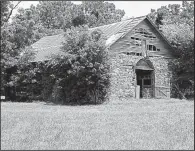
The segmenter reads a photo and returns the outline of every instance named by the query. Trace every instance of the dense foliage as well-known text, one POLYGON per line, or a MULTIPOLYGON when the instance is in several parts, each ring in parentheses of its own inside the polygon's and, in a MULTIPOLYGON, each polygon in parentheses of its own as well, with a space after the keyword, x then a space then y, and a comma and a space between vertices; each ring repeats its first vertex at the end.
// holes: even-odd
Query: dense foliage
POLYGON ((183 97, 183 98, 191 96, 192 98, 194 95, 194 2, 192 1, 183 1, 181 6, 177 4, 170 5, 166 6, 162 6, 162 7, 156 10, 152 10, 150 15, 149 16, 156 24, 162 31, 166 37, 175 49, 175 53, 177 57, 172 63, 172 67, 173 71, 175 71, 176 76, 172 82, 175 83, 174 86, 179 94, 179 97, 183 97))
POLYGON ((4 88, 6 84, 6 79, 5 81, 6 73, 6 69, 14 65, 16 61, 17 57, 19 53, 19 52, 14 49, 14 43, 12 43, 13 31, 12 27, 8 26, 8 21, 10 17, 11 13, 12 12, 14 8, 12 4, 11 6, 11 2, 7 1, 2 1, 0 2, 1 8, 1 94, 4 94, 4 88))
POLYGON ((77 5, 72 3, 71 1, 40 1, 37 7, 38 10, 39 8, 39 13, 40 19, 45 28, 54 29, 62 29, 66 30, 66 29, 71 27, 72 26, 87 25, 90 27, 94 27, 107 24, 116 22, 121 20, 125 13, 124 10, 116 9, 114 4, 102 1, 83 1, 82 4, 77 5))
MULTIPOLYGON (((105 41, 100 31, 95 31, 91 33, 88 31, 87 27, 73 27, 67 31, 64 37, 66 39, 64 44, 61 50, 63 54, 52 56, 51 60, 47 64, 47 72, 50 77, 48 77, 51 82, 53 78, 54 85, 52 85, 53 89, 47 86, 45 88, 50 90, 43 92, 45 93, 44 98, 50 99, 56 102, 61 103, 67 104, 72 103, 82 104, 89 103, 95 104, 104 102, 106 98, 107 93, 109 84, 109 66, 107 62, 107 54, 105 45, 105 41)), ((46 79, 46 85, 48 82, 46 79)))
MULTIPOLYGON (((113 4, 101 2, 98 2, 96 5, 101 5, 98 9, 94 8, 95 5, 90 5, 91 2, 87 2, 88 11, 86 9, 83 9, 83 4, 79 5, 76 5, 70 2, 62 1, 40 1, 36 7, 31 4, 31 7, 26 9, 20 8, 15 16, 11 18, 13 10, 17 8, 18 5, 21 1, 14 5, 14 3, 10 1, 1 1, 1 65, 1 91, 3 95, 4 89, 2 88, 13 87, 16 85, 23 85, 21 79, 28 78, 25 76, 31 77, 28 71, 24 70, 21 72, 20 70, 26 66, 28 66, 33 50, 28 48, 31 44, 37 41, 41 38, 48 35, 54 35, 65 31, 72 26, 78 26, 83 24, 87 24, 91 26, 101 25, 112 22, 118 21, 124 16, 124 11, 116 10, 113 4), (21 73, 16 75, 20 78, 9 78, 8 77, 9 81, 6 80, 8 76, 11 76, 11 72, 8 75, 5 69, 14 67, 15 65, 19 67, 18 72, 21 73), (97 17, 92 16, 93 11, 89 11, 90 10, 96 10, 96 13, 103 14, 101 17, 95 16, 97 17), (105 14, 110 15, 106 19, 102 19, 105 14), (103 6, 109 9, 103 9, 102 5, 103 6), (27 54, 26 55, 26 50, 29 50, 27 54), (15 84, 17 80, 19 83, 15 84), (94 19, 89 19, 92 17, 94 19), (119 17, 112 17, 117 16, 119 17)), ((14 69, 12 72, 15 72, 14 69)))

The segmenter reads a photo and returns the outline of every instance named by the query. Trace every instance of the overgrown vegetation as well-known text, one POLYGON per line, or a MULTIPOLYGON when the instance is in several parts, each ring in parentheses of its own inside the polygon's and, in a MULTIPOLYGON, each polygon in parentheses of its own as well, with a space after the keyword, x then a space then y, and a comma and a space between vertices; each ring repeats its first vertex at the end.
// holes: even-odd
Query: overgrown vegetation
POLYGON ((48 76, 45 84, 47 84, 48 80, 53 81, 53 85, 48 86, 44 86, 44 99, 51 100, 57 103, 70 104, 70 103, 83 104, 88 103, 93 104, 97 104, 101 103, 105 101, 108 89, 109 83, 109 66, 107 62, 107 55, 104 38, 100 31, 94 31, 90 33, 86 27, 73 27, 67 31, 64 37, 66 39, 61 50, 63 54, 52 56, 51 60, 47 63, 47 67, 46 71, 48 76))
MULTIPOLYGON (((123 10, 117 9, 115 8, 114 4, 106 2, 83 2, 79 5, 76 5, 71 2, 63 1, 40 1, 38 5, 36 6, 31 5, 31 7, 26 9, 20 8, 15 16, 12 17, 12 13, 14 9, 16 9, 18 5, 21 1, 14 5, 14 3, 10 1, 1 1, 1 51, 1 72, 2 70, 1 79, 1 94, 5 96, 5 92, 4 88, 13 89, 15 92, 15 86, 19 85, 22 87, 25 82, 27 87, 31 87, 32 79, 30 81, 26 80, 27 83, 22 80, 28 77, 32 78, 31 73, 36 74, 34 70, 28 71, 24 70, 20 71, 26 65, 29 64, 29 60, 30 52, 27 58, 25 60, 26 55, 22 55, 31 44, 37 41, 41 38, 48 35, 54 35, 65 31, 73 26, 76 27, 80 25, 87 25, 91 27, 112 23, 120 20, 125 14, 123 10), (19 74, 15 75, 7 74, 6 70, 15 66, 20 66, 18 69, 19 74), (4 79, 9 76, 11 76, 8 81, 4 79), (21 64, 25 65, 22 67, 21 64), (16 76, 18 78, 13 78, 16 76)), ((37 85, 37 89, 41 89, 39 85, 37 85)), ((33 89, 29 88, 27 89, 30 91, 33 89)), ((29 92, 26 92, 25 95, 29 94, 29 92)), ((36 87, 36 83, 35 85, 32 87, 36 87)), ((16 71, 12 71, 12 73, 16 71)))
POLYGON ((107 95, 109 84, 109 66, 107 60, 108 55, 106 50, 105 43, 105 39, 102 34, 101 30, 97 30, 92 32, 88 31, 88 27, 84 26, 85 27, 79 26, 81 27, 73 27, 66 32, 64 36, 65 42, 61 50, 61 54, 51 56, 50 60, 44 63, 32 63, 28 62, 33 55, 29 49, 25 50, 27 52, 20 57, 21 64, 18 63, 15 74, 11 75, 9 80, 8 86, 15 86, 19 96, 21 94, 21 97, 16 97, 16 101, 28 101, 36 100, 37 98, 42 99, 45 101, 51 101, 55 103, 68 104, 99 104, 105 101, 107 95), (25 65, 21 63, 27 61, 25 65), (23 91, 23 96, 21 93, 23 91))
POLYGON ((155 22, 157 27, 161 29, 163 33, 175 49, 175 53, 177 57, 172 63, 172 71, 174 71, 176 76, 174 78, 172 82, 173 84, 174 82, 173 88, 175 93, 176 92, 173 97, 186 98, 194 98, 194 1, 183 1, 181 7, 179 4, 175 4, 166 6, 162 6, 162 7, 156 10, 152 10, 150 14, 149 15, 151 19, 155 22))

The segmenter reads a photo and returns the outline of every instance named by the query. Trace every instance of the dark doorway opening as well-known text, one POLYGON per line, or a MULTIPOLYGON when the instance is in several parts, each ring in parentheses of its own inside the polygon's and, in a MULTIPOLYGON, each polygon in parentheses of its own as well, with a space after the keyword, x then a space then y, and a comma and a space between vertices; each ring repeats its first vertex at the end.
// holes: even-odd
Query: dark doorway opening
POLYGON ((137 80, 136 78, 137 83, 136 84, 140 86, 140 98, 153 98, 154 96, 154 77, 153 79, 154 75, 153 77, 154 73, 153 72, 155 71, 151 70, 144 70, 136 69, 136 74, 137 80))

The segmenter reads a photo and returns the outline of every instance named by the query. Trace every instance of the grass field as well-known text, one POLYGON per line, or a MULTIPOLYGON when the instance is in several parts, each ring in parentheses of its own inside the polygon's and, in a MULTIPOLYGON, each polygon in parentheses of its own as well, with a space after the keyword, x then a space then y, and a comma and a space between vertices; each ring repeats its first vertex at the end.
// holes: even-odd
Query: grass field
POLYGON ((1 150, 7 149, 12 150, 17 149, 21 150, 50 149, 85 149, 116 149, 139 150, 137 149, 147 150, 168 149, 166 150, 194 149, 194 101, 178 100, 174 99, 166 100, 122 100, 117 103, 110 103, 94 106, 66 106, 54 105, 38 102, 40 103, 21 103, 1 102, 1 150))

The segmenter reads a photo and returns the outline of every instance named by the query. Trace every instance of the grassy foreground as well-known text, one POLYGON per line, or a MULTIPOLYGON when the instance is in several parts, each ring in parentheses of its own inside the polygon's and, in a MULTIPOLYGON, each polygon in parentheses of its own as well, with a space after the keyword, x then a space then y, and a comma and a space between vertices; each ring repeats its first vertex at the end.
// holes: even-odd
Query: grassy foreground
POLYGON ((158 100, 122 100, 117 103, 110 103, 94 106, 69 106, 51 105, 44 103, 17 103, 1 102, 1 150, 7 149, 11 150, 18 149, 22 150, 51 149, 62 149, 60 150, 69 149, 130 149, 136 150, 140 149, 144 150, 151 149, 155 150, 160 149, 174 150, 187 149, 194 150, 194 101, 189 101, 172 99, 168 100, 156 99, 158 100))

